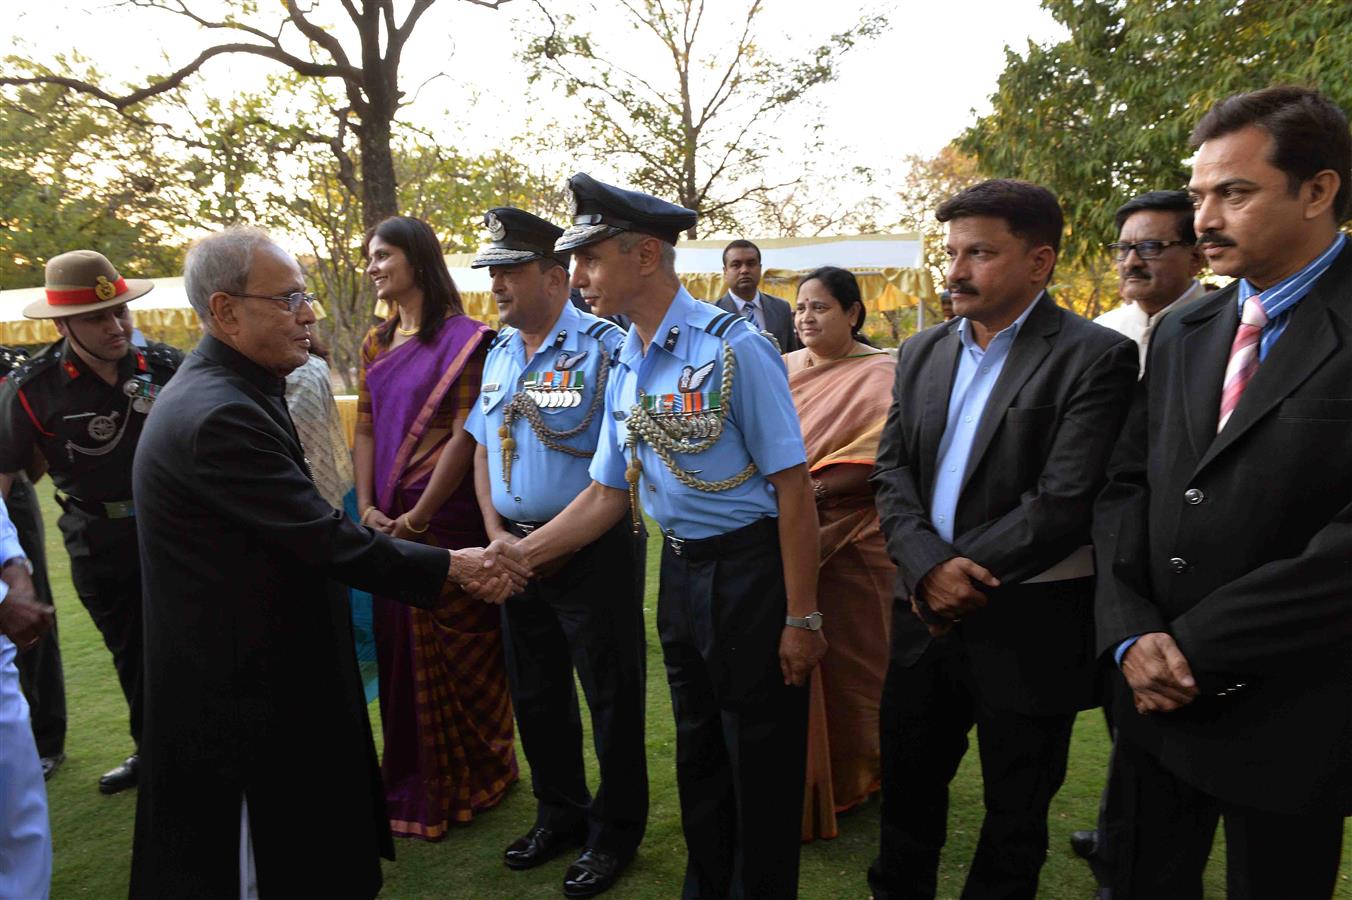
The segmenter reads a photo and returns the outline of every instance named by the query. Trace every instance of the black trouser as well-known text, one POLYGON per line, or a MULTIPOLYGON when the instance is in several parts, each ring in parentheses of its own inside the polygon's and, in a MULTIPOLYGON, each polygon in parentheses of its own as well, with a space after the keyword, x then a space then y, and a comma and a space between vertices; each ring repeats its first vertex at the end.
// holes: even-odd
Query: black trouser
POLYGON ((128 705, 131 736, 138 747, 141 733, 143 655, 141 573, 135 518, 111 519, 96 518, 78 509, 68 508, 58 520, 70 558, 70 572, 74 588, 110 651, 121 688, 128 705))
MULTIPOLYGON (((63 670, 55 617, 51 628, 32 648, 19 654, 16 661, 21 688, 30 708, 32 728, 40 757, 54 757, 63 753, 67 726, 67 713, 63 670)), ((33 582, 38 601, 54 606, 46 564, 44 526, 36 492, 26 477, 18 476, 14 483, 6 503, 25 555, 33 565, 33 582)))
POLYGON ((592 544, 579 551, 557 571, 539 579, 504 604, 502 620, 506 668, 523 748, 530 765, 539 825, 558 831, 587 831, 586 846, 628 858, 642 839, 649 809, 644 732, 646 655, 643 615, 644 540, 632 534, 627 517, 592 544), (574 666, 588 702, 601 780, 593 797, 588 790, 584 768, 581 721, 573 674, 574 666))
POLYGON ((669 543, 663 547, 658 623, 677 727, 677 776, 688 859, 683 896, 689 898, 793 898, 797 892, 806 747, 808 689, 784 685, 778 653, 787 609, 776 519, 767 519, 713 539, 686 542, 678 555, 669 543))
POLYGON ((950 784, 968 747, 968 732, 976 725, 983 778, 985 818, 962 898, 1034 899, 1048 844, 1046 819, 1049 804, 1064 779, 1074 713, 1039 715, 994 708, 983 702, 960 638, 953 636, 933 641, 909 668, 893 662, 885 679, 880 711, 882 794, 880 855, 867 874, 877 900, 935 898, 940 852, 946 837, 950 784))
POLYGON ((1328 900, 1334 890, 1340 861, 1344 819, 1338 811, 1284 815, 1228 804, 1189 785, 1168 771, 1149 753, 1122 735, 1116 745, 1112 790, 1122 800, 1123 826, 1114 838, 1115 867, 1112 900, 1198 900, 1203 896, 1202 877, 1219 817, 1224 816, 1227 845, 1227 896, 1232 900, 1328 900))

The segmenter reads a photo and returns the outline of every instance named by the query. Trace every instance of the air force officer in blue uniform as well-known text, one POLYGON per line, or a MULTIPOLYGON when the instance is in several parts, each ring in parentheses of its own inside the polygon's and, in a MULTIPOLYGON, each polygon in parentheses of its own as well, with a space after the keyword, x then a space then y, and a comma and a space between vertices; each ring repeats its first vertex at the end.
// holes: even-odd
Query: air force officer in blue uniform
MULTIPOLYGON (((643 541, 621 520, 503 604, 503 632, 509 684, 537 801, 536 822, 503 855, 508 868, 529 869, 580 843, 585 849, 564 875, 566 896, 592 896, 608 889, 637 848, 647 823, 648 791, 644 738, 645 644, 643 621, 643 541), (589 791, 584 768, 581 719, 574 684, 574 668, 587 698, 601 776, 594 795, 589 791)), ((519 209, 495 208, 484 216, 491 243, 480 250, 473 266, 488 268, 503 328, 488 354, 480 398, 465 427, 476 440, 475 482, 487 532, 492 539, 518 540, 555 517, 591 483, 588 467, 602 429, 604 394, 623 334, 618 327, 569 303, 569 254, 552 249, 563 229, 519 209)))
POLYGON ((520 543, 533 569, 585 546, 625 517, 637 527, 642 504, 664 532, 658 624, 677 725, 676 766, 688 860, 683 894, 687 897, 791 897, 796 896, 807 725, 807 677, 826 649, 816 608, 817 525, 799 425, 781 358, 770 342, 739 317, 696 300, 682 287, 675 273, 675 243, 697 214, 649 196, 615 188, 578 173, 570 181, 575 207, 572 225, 554 246, 575 256, 573 282, 599 315, 623 314, 633 320, 606 386, 604 419, 590 473, 593 482, 568 508, 520 543))

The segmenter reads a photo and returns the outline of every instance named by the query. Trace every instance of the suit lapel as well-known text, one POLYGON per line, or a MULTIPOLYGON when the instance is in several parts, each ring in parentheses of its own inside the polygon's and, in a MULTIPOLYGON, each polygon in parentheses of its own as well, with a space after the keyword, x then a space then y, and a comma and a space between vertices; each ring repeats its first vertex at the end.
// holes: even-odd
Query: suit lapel
POLYGON ((982 413, 963 477, 962 491, 979 464, 1000 425, 1009 406, 1028 379, 1037 369, 1052 347, 1054 335, 1060 330, 1060 311, 1048 294, 1036 301, 1036 307, 1016 335, 1008 357, 982 413))
POLYGON ((1202 457, 1215 439, 1223 377, 1238 321, 1234 298, 1235 290, 1230 288, 1206 304, 1183 314, 1185 331, 1180 343, 1182 377, 1177 387, 1182 392, 1187 431, 1195 459, 1202 457))
POLYGON ((933 474, 938 463, 938 451, 947 423, 948 409, 952 387, 958 366, 962 344, 957 332, 956 319, 948 328, 948 333, 935 344, 925 375, 924 404, 919 433, 919 456, 920 468, 918 485, 927 503, 933 487, 933 474))
MULTIPOLYGON (((1252 377, 1224 430, 1216 435, 1197 466, 1200 470, 1236 441, 1304 382, 1339 346, 1335 324, 1331 320, 1330 302, 1345 286, 1349 254, 1345 249, 1341 257, 1317 283, 1310 293, 1293 308, 1287 328, 1252 377)), ((1212 414, 1213 429, 1219 412, 1212 414)))

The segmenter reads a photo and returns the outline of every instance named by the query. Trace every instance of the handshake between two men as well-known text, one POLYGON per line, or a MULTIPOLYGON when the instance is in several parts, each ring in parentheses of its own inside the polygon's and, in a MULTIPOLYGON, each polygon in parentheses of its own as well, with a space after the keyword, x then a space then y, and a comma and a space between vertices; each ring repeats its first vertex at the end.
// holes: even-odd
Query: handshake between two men
POLYGON ((490 603, 501 604, 508 598, 522 591, 535 574, 527 562, 524 553, 515 544, 515 539, 496 539, 485 548, 468 548, 453 550, 446 581, 455 583, 476 597, 490 603))

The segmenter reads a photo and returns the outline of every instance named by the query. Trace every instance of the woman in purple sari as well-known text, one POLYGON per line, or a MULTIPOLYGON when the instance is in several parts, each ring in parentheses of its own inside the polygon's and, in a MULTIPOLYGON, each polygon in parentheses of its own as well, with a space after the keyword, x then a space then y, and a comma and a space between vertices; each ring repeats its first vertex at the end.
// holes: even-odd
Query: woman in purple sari
MULTIPOLYGON (((451 549, 485 545, 486 538, 475 496, 472 471, 474 440, 462 427, 478 395, 484 359, 494 332, 466 316, 433 230, 421 220, 398 216, 381 222, 367 236, 368 270, 378 296, 392 306, 391 318, 372 329, 363 345, 354 458, 361 522, 393 535, 451 549)), ((445 835, 450 823, 467 823, 478 812, 496 805, 518 774, 513 745, 512 713, 505 675, 497 609, 448 584, 436 609, 420 610, 377 596, 373 605, 384 750, 382 768, 392 832, 436 841, 445 835)))

